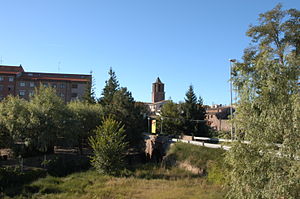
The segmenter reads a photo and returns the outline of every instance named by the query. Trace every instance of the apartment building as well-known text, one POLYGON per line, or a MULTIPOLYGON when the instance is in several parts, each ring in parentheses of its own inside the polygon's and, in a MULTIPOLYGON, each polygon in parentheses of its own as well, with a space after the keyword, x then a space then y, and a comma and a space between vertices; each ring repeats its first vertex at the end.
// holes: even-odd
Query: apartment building
POLYGON ((29 72, 25 72, 22 66, 12 66, 0 65, 0 100, 4 98, 9 95, 18 96, 28 100, 34 93, 35 88, 41 85, 54 88, 59 96, 66 102, 77 99, 81 100, 83 96, 87 87, 91 83, 92 75, 74 74, 48 73, 29 72))

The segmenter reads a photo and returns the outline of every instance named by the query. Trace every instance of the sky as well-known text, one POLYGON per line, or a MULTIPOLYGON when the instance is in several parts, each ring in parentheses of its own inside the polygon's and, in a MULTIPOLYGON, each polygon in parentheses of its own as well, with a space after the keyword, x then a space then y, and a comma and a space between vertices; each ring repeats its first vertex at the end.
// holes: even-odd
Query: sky
POLYGON ((175 102, 183 101, 189 85, 193 85, 196 95, 201 96, 207 105, 218 104, 230 104, 229 78, 230 64, 229 59, 241 60, 244 49, 249 46, 250 40, 245 33, 251 24, 256 24, 259 14, 272 9, 277 3, 282 3, 284 9, 295 8, 300 10, 300 0, 284 0, 280 1, 272 0, 188 0, 0 0, 0 64, 7 65, 22 65, 25 71, 38 72, 72 73, 89 74, 92 70, 95 86, 96 96, 99 97, 108 77, 108 71, 110 67, 114 70, 121 86, 128 87, 136 101, 151 102, 151 86, 158 76, 165 85, 166 99, 171 99, 175 102))

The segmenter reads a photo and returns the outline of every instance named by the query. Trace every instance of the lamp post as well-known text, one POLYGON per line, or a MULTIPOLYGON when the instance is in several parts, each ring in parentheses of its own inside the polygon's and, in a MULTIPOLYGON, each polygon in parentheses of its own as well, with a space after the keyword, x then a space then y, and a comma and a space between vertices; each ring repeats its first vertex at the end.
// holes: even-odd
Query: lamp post
MULTIPOLYGON (((236 59, 232 59, 228 60, 230 61, 230 110, 231 120, 233 117, 232 102, 233 98, 232 100, 232 67, 233 63, 236 63, 236 59)), ((233 124, 231 124, 231 139, 233 142, 233 124)))

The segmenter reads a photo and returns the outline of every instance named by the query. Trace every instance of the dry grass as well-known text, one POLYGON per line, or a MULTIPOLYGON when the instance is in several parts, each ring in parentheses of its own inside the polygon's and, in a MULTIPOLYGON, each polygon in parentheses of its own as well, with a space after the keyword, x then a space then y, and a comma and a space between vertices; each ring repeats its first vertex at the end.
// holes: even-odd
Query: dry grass
POLYGON ((85 172, 73 174, 63 178, 52 177, 50 176, 36 181, 24 187, 23 194, 15 198, 57 199, 94 199, 154 199, 185 199, 192 198, 213 199, 224 198, 225 192, 220 185, 208 184, 205 178, 196 177, 182 170, 177 169, 173 171, 153 167, 152 172, 157 174, 160 173, 156 179, 149 179, 141 178, 138 173, 142 170, 137 170, 128 177, 114 177, 97 174, 96 171, 92 170, 85 172), (174 172, 182 172, 182 175, 178 177, 170 178, 174 172), (166 172, 166 176, 162 175, 166 172))

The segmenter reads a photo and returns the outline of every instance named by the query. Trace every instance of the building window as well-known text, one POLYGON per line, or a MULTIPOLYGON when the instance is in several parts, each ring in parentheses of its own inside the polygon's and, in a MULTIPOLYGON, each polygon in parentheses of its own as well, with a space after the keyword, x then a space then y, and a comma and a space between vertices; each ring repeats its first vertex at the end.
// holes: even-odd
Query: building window
POLYGON ((19 96, 25 96, 25 91, 19 91, 19 96))
POLYGON ((0 85, 0 91, 4 90, 3 89, 3 85, 0 85))
POLYGON ((20 82, 20 86, 23 87, 25 86, 25 82, 20 82))
POLYGON ((76 98, 77 97, 77 93, 73 93, 72 92, 71 97, 76 98))
POLYGON ((0 81, 4 81, 4 77, 2 76, 0 76, 0 81))
POLYGON ((72 84, 72 88, 78 88, 78 85, 76 84, 72 84))
POLYGON ((9 82, 13 82, 14 81, 14 77, 10 77, 8 78, 9 82))
POLYGON ((60 88, 65 88, 65 84, 60 84, 60 88))
POLYGON ((30 87, 34 87, 35 86, 34 82, 31 82, 29 83, 30 87))
POLYGON ((60 93, 60 96, 63 97, 65 96, 64 93, 60 93))
POLYGON ((57 88, 57 85, 56 84, 52 84, 52 88, 57 88))

